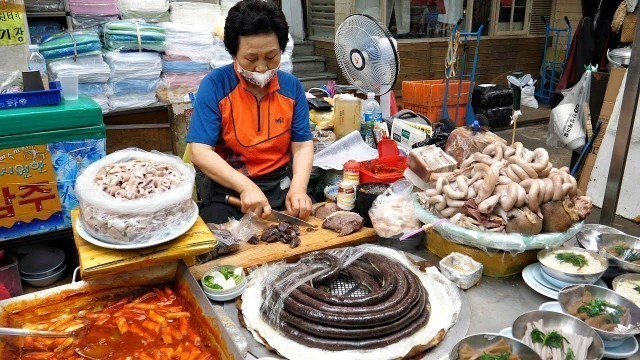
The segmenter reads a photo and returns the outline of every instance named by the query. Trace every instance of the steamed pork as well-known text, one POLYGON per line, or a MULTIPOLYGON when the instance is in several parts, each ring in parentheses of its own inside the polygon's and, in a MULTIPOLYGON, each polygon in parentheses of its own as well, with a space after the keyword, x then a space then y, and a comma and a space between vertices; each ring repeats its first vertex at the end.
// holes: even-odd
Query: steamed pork
POLYGON ((606 331, 614 331, 618 324, 627 325, 630 317, 628 309, 624 306, 613 304, 603 299, 596 298, 586 290, 582 297, 577 301, 569 305, 568 309, 570 314, 582 320, 589 325, 595 328, 606 331))

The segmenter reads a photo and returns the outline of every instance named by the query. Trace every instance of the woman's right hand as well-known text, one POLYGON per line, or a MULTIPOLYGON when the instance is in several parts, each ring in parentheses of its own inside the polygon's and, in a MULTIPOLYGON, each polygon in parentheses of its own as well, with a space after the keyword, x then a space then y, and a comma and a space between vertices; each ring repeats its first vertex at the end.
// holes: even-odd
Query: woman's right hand
POLYGON ((252 183, 240 192, 241 208, 243 213, 253 212, 260 217, 265 217, 271 214, 271 208, 267 198, 258 186, 252 183))

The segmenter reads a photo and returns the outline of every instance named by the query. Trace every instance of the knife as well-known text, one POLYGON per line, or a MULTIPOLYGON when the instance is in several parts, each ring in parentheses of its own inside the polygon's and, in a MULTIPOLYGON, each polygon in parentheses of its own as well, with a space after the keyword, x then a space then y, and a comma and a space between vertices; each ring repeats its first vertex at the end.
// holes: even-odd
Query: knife
MULTIPOLYGON (((298 218, 284 213, 276 210, 272 210, 271 214, 264 219, 274 222, 288 222, 295 225, 308 227, 317 228, 317 226, 298 218)), ((241 208, 241 201, 239 198, 229 195, 225 195, 225 202, 230 205, 241 208)))

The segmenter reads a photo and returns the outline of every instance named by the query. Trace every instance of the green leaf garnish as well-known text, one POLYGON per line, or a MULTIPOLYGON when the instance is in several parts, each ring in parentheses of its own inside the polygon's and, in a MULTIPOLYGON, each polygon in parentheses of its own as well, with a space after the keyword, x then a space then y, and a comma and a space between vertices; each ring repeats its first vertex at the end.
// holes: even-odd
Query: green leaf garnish
POLYGON ((568 343, 568 340, 558 332, 554 330, 547 334, 544 333, 538 329, 533 329, 531 333, 531 338, 534 343, 540 343, 547 347, 552 348, 562 348, 565 341, 568 343))
POLYGON ((545 335, 543 332, 537 329, 533 329, 531 333, 531 338, 534 343, 544 343, 545 335))
POLYGON ((504 352, 498 355, 494 355, 486 353, 483 353, 479 358, 478 356, 478 360, 508 360, 511 355, 511 352, 507 351, 504 352))
POLYGON ((572 348, 569 348, 565 356, 565 360, 575 360, 575 356, 574 352, 572 348))
POLYGON ((204 284, 208 287, 214 289, 222 289, 222 287, 218 285, 213 282, 213 276, 209 275, 208 275, 204 277, 204 284))
POLYGON ((620 317, 625 313, 625 309, 622 307, 608 302, 604 300, 595 299, 590 302, 586 304, 579 307, 577 312, 586 314, 589 317, 593 317, 601 315, 605 315, 608 323, 615 324, 620 324, 620 317))
POLYGON ((636 286, 633 288, 636 292, 640 293, 640 286, 636 286))
POLYGON ((581 254, 567 253, 559 253, 554 256, 558 260, 562 263, 569 263, 574 266, 579 268, 580 269, 585 266, 589 264, 585 256, 581 254))
POLYGON ((616 246, 608 247, 608 251, 628 262, 634 262, 640 260, 640 253, 629 247, 624 245, 614 245, 616 246))

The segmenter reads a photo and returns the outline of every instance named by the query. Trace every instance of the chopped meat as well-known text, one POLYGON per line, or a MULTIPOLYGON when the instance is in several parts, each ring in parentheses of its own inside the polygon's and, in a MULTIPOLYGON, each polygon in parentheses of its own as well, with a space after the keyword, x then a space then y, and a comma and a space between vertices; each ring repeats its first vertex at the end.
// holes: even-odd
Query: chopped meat
POLYGON ((296 237, 292 239, 289 245, 291 249, 299 246, 300 244, 300 238, 298 237, 296 237))
POLYGON ((363 227, 364 219, 358 214, 352 212, 342 211, 337 211, 328 216, 323 223, 321 227, 333 230, 339 233, 341 236, 345 236, 359 230, 363 227))
POLYGON ((325 219, 326 218, 333 213, 339 210, 336 203, 329 202, 319 207, 315 210, 314 216, 321 219, 325 219))
POLYGON ((259 239, 258 239, 257 235, 253 235, 252 237, 251 235, 251 239, 250 237, 247 242, 254 245, 259 243, 259 239))

